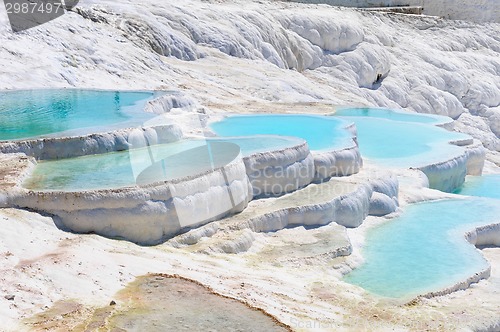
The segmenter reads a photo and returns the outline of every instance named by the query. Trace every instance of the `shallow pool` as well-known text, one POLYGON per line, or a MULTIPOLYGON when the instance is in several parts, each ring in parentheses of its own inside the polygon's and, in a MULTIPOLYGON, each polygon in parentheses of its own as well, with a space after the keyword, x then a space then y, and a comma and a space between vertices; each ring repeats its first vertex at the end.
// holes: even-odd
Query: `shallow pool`
POLYGON ((239 136, 270 135, 293 136, 306 140, 311 150, 319 150, 342 149, 353 145, 352 134, 345 128, 352 123, 338 118, 325 116, 303 115, 238 115, 228 117, 219 122, 212 123, 210 127, 218 136, 239 136))
POLYGON ((246 156, 257 152, 261 152, 293 146, 304 143, 302 139, 271 136, 263 137, 241 137, 237 138, 197 139, 182 140, 178 142, 157 145, 126 151, 116 152, 50 161, 39 162, 31 176, 27 179, 23 185, 26 189, 45 191, 78 191, 119 188, 165 181, 199 174, 215 168, 224 166, 239 154, 246 156), (231 143, 239 149, 236 153, 230 146, 222 146, 217 150, 218 146, 212 145, 210 151, 206 143, 231 143))
MULTIPOLYGON (((452 159, 463 154, 463 148, 450 144, 451 141, 458 141, 471 139, 468 135, 448 131, 432 124, 416 121, 421 115, 410 114, 413 120, 408 120, 409 115, 383 110, 376 109, 367 112, 367 116, 340 116, 340 118, 354 122, 357 128, 359 148, 363 157, 381 166, 398 167, 406 168, 411 167, 419 167, 452 159)), ((363 114, 363 110, 359 110, 355 113, 363 114)))
POLYGON ((465 182, 462 187, 455 192, 456 193, 461 195, 474 196, 488 197, 493 198, 500 199, 500 174, 491 174, 493 175, 473 176, 467 176, 465 182))
POLYGON ((414 113, 407 111, 399 110, 395 110, 380 108, 343 108, 336 111, 333 115, 340 116, 352 116, 378 118, 386 119, 395 121, 412 122, 416 123, 437 124, 441 124, 450 122, 451 120, 449 117, 437 115, 428 114, 414 113))
POLYGON ((140 125, 147 120, 152 118, 155 114, 150 114, 143 111, 147 101, 162 94, 158 92, 114 91, 81 90, 71 89, 60 89, 58 90, 36 90, 6 91, 0 92, 0 140, 16 140, 48 136, 75 135, 81 135, 140 125))
POLYGON ((264 152, 283 149, 288 148, 299 145, 305 143, 305 140, 297 137, 274 136, 270 135, 256 135, 258 136, 246 137, 236 137, 208 138, 207 141, 212 142, 230 142, 236 144, 240 147, 243 156, 248 156, 255 153, 264 152))
POLYGON ((452 286, 487 268, 488 264, 477 249, 465 240, 464 233, 477 226, 500 222, 500 205, 498 200, 479 198, 469 198, 418 203, 408 206, 400 217, 394 219, 381 226, 368 231, 365 246, 362 251, 365 263, 344 277, 345 281, 360 286, 373 293, 387 297, 407 298, 452 286))
POLYGON ((335 116, 287 115, 258 115, 230 116, 219 122, 211 124, 212 129, 218 136, 247 136, 265 134, 301 137, 307 141, 311 150, 341 149, 352 145, 352 134, 345 128, 352 123, 356 124, 359 147, 363 157, 381 166, 400 167, 404 168, 413 167, 419 167, 452 159, 462 155, 464 151, 462 147, 450 144, 451 141, 471 140, 468 135, 448 131, 434 124, 444 123, 451 119, 446 117, 430 115, 424 115, 381 109, 362 108, 338 110, 335 116))

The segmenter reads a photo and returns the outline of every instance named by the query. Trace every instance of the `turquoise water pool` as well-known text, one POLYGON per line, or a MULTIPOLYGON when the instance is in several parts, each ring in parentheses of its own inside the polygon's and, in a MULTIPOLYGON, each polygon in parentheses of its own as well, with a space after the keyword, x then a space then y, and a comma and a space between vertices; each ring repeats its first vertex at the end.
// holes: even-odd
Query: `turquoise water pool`
POLYGON ((219 136, 239 136, 270 135, 293 136, 306 140, 311 150, 342 149, 353 145, 352 134, 345 128, 351 123, 337 118, 324 116, 304 115, 241 115, 228 117, 221 121, 210 125, 211 129, 219 136))
POLYGON ((414 114, 383 109, 360 108, 339 110, 335 116, 286 115, 260 115, 230 116, 219 122, 211 124, 212 129, 218 136, 247 136, 263 134, 293 136, 305 139, 308 143, 311 150, 341 149, 352 145, 351 134, 346 128, 351 122, 356 124, 359 147, 363 157, 381 166, 400 167, 404 168, 425 166, 434 163, 442 162, 454 158, 463 154, 464 149, 448 142, 471 139, 468 135, 448 131, 434 124, 447 122, 450 118, 439 116, 414 114))
POLYGON ((381 166, 408 168, 409 167, 418 167, 448 160, 463 154, 463 148, 450 144, 449 141, 455 141, 469 139, 470 137, 464 134, 451 132, 431 124, 413 122, 399 121, 400 115, 396 113, 395 120, 381 116, 346 116, 341 118, 354 122, 357 128, 359 148, 363 157, 381 166))
POLYGON ((208 151, 207 142, 216 143, 231 143, 236 145, 243 156, 272 149, 280 149, 304 143, 302 139, 271 136, 260 137, 222 138, 205 140, 201 139, 190 139, 172 143, 155 145, 149 147, 117 152, 50 161, 43 161, 38 164, 32 174, 23 185, 26 189, 45 191, 78 191, 119 188, 134 186, 138 183, 139 177, 142 185, 199 174, 217 167, 225 166, 229 159, 234 158, 232 149, 217 151, 208 151), (154 169, 148 174, 144 174, 144 170, 161 161, 163 164, 161 169, 154 169))
POLYGON ((256 135, 258 136, 246 137, 234 137, 212 138, 206 139, 211 142, 230 142, 236 144, 240 147, 243 156, 248 156, 255 153, 277 150, 299 145, 305 142, 303 139, 296 137, 274 136, 266 135, 256 135))
POLYGON ((365 263, 344 277, 345 281, 362 287, 370 292, 386 297, 407 298, 449 287, 487 268, 488 264, 479 251, 464 239, 464 233, 477 226, 500 222, 500 205, 498 200, 481 198, 469 198, 418 203, 408 206, 400 217, 394 219, 381 226, 368 231, 365 246, 362 251, 365 263))
POLYGON ((143 111, 146 102, 161 94, 153 92, 130 92, 61 89, 57 90, 32 90, 0 92, 0 140, 17 140, 47 136, 74 135, 80 135, 120 128, 138 126, 155 115, 143 111))
POLYGON ((461 188, 454 193, 462 195, 487 197, 493 198, 500 199, 500 174, 492 174, 494 175, 472 176, 467 176, 465 182, 461 188))
POLYGON ((386 119, 395 121, 412 122, 416 123, 435 124, 433 125, 447 123, 451 120, 449 117, 437 115, 428 114, 412 113, 407 111, 399 110, 394 110, 379 108, 344 108, 336 111, 333 115, 340 116, 351 116, 366 117, 386 119))

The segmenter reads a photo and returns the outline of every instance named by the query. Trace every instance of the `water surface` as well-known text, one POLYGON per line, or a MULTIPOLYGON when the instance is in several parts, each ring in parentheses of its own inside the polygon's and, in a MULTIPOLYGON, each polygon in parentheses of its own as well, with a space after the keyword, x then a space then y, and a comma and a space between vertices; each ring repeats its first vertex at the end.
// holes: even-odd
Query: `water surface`
MULTIPOLYGON (((431 124, 394 120, 383 117, 361 116, 340 117, 354 122, 357 128, 359 148, 362 156, 381 166, 406 168, 423 166, 448 160, 460 156, 465 150, 461 147, 451 144, 449 142, 470 139, 468 135, 448 131, 444 129, 431 124)), ((396 120, 401 118, 396 112, 396 120)))
POLYGON ((412 122, 416 123, 437 124, 447 123, 453 120, 448 117, 444 116, 429 114, 414 113, 407 111, 399 110, 395 110, 380 108, 364 108, 345 108, 337 110, 333 115, 340 116, 357 116, 386 119, 395 121, 412 122))
POLYGON ((401 216, 367 232, 365 248, 361 251, 366 262, 345 277, 345 281, 362 287, 371 292, 385 297, 408 298, 452 286, 487 268, 488 264, 479 251, 464 239, 464 233, 478 226, 500 222, 500 200, 475 198, 436 201, 413 204, 406 207, 401 216))
POLYGON ((14 140, 44 137, 80 135, 112 130, 120 128, 138 126, 155 115, 143 111, 147 101, 163 93, 157 92, 115 91, 81 90, 69 89, 50 90, 24 90, 0 92, 0 140, 14 140))
POLYGON ((461 188, 456 191, 457 194, 471 196, 475 196, 488 197, 493 198, 500 199, 500 174, 491 174, 493 175, 473 176, 467 176, 465 182, 461 188))
POLYGON ((220 136, 242 136, 265 135, 274 135, 298 137, 306 140, 311 150, 317 150, 340 149, 352 146, 352 135, 349 131, 345 129, 351 122, 345 121, 338 118, 325 116, 303 115, 297 115, 252 115, 230 116, 219 122, 213 123, 210 126, 215 133, 220 136))

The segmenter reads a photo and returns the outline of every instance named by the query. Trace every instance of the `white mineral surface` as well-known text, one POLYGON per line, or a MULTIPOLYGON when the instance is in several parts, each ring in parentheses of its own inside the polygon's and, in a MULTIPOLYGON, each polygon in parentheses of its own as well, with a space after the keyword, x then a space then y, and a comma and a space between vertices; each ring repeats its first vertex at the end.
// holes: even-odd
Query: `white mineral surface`
MULTIPOLYGON (((330 113, 338 106, 377 106, 450 116, 454 121, 448 128, 471 135, 487 147, 485 173, 500 173, 500 23, 450 21, 436 18, 366 12, 315 5, 273 1, 214 0, 140 1, 82 0, 75 9, 58 19, 21 33, 12 34, 4 10, 0 5, 0 89, 48 88, 161 89, 181 92, 182 96, 166 101, 171 121, 187 127, 190 112, 212 116, 227 112, 236 113, 263 112, 330 113)), ((500 251, 491 245, 481 251, 491 263, 491 276, 467 289, 429 299, 421 299, 409 305, 376 297, 340 280, 340 276, 363 261, 360 252, 366 230, 386 221, 386 217, 368 216, 359 227, 347 229, 334 223, 309 230, 304 222, 291 229, 276 228, 267 233, 254 232, 249 228, 232 228, 223 222, 209 224, 181 238, 153 247, 144 247, 95 235, 78 235, 58 229, 52 218, 23 210, 2 207, 0 214, 0 330, 13 331, 36 329, 37 314, 49 310, 46 320, 64 332, 89 318, 93 309, 108 305, 117 292, 137 277, 149 273, 175 273, 197 280, 218 292, 247 302, 266 311, 294 329, 319 331, 494 330, 500 325, 500 251), (65 314, 49 313, 55 303, 69 299, 81 304, 80 309, 65 314)), ((375 191, 370 198, 365 192, 356 213, 356 224, 371 211, 377 215, 414 202, 452 196, 426 187, 430 180, 419 170, 380 170, 366 164, 356 176, 339 178, 347 185, 375 191), (368 184, 370 179, 392 179, 397 176, 399 187, 391 180, 368 184)), ((0 207, 4 206, 17 176, 32 166, 25 158, 16 170, 16 158, 0 154, 0 207)), ((497 228, 475 230, 478 243, 496 244, 497 228)), ((264 211, 287 196, 250 202, 249 209, 264 211)), ((477 168, 478 160, 467 166, 477 168)))

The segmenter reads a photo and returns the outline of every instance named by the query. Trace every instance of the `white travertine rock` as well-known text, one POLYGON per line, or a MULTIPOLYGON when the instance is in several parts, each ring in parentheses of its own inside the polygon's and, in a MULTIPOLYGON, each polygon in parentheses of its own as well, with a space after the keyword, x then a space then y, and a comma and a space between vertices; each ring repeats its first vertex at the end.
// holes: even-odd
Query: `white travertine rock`
MULTIPOLYGON (((247 173, 254 189, 254 197, 280 195, 297 190, 313 182, 321 182, 327 180, 332 177, 352 175, 358 173, 362 166, 362 159, 358 148, 353 141, 353 146, 345 149, 324 151, 314 151, 310 152, 307 143, 286 149, 254 154, 244 158, 245 164, 247 169, 247 173)), ((349 129, 354 132, 356 131, 355 127, 349 129)))
POLYGON ((345 197, 341 197, 338 208, 336 212, 336 217, 337 223, 346 227, 358 227, 364 220, 369 214, 370 202, 371 197, 373 193, 373 189, 369 185, 364 185, 357 191, 352 195, 345 197))
MULTIPOLYGON (((484 165, 486 157, 486 151, 481 142, 474 141, 470 144, 466 144, 470 142, 462 142, 465 144, 463 154, 449 160, 420 167, 418 167, 428 178, 430 188, 440 190, 446 192, 453 192, 459 188, 464 183, 466 175, 481 175, 484 165)), ((456 142, 457 145, 461 145, 461 142, 456 142)))
POLYGON ((360 225, 369 213, 370 198, 372 194, 372 188, 368 185, 359 185, 358 189, 348 194, 339 196, 328 202, 318 204, 292 207, 278 210, 255 217, 240 225, 241 228, 249 228, 255 232, 265 232, 276 231, 287 227, 300 226, 319 226, 328 224, 334 222, 346 227, 356 227, 360 225))
POLYGON ((390 7, 413 6, 423 6, 423 14, 458 20, 469 20, 479 22, 486 22, 490 21, 500 23, 500 8, 495 0, 479 0, 475 1, 461 0, 427 0, 424 2, 421 0, 290 0, 297 2, 315 4, 326 4, 334 6, 341 6, 367 8, 374 7, 390 7))
POLYGON ((384 216, 393 212, 397 210, 397 203, 394 199, 387 195, 377 192, 373 192, 370 202, 369 215, 374 216, 384 216))
POLYGON ((208 224, 191 230, 172 239, 168 241, 169 244, 176 248, 184 246, 191 245, 198 243, 202 238, 207 238, 213 236, 218 231, 219 227, 219 222, 212 222, 208 224))
POLYGON ((281 24, 286 28, 296 33, 301 37, 323 50, 337 54, 354 50, 364 39, 364 32, 361 26, 355 25, 351 22, 347 20, 341 20, 331 21, 327 15, 322 17, 318 15, 315 20, 310 20, 308 17, 301 14, 296 13, 281 18, 281 24))
MULTIPOLYGON (((0 67, 0 89, 49 87, 54 88, 77 87, 125 89, 135 88, 154 89, 180 88, 196 98, 196 102, 219 111, 243 112, 255 105, 257 110, 289 112, 289 105, 307 105, 307 111, 317 111, 314 105, 365 105, 444 113, 457 117, 454 129, 472 135, 492 151, 500 151, 498 124, 500 28, 497 24, 472 24, 468 22, 452 22, 435 18, 365 13, 341 9, 264 1, 217 1, 179 0, 175 2, 89 0, 81 2, 79 9, 43 26, 15 35, 9 29, 6 15, 0 15, 0 58, 8 65, 0 67), (282 24, 294 14, 293 24, 314 28, 320 36, 307 32, 303 36, 282 24), (358 37, 328 36, 326 31, 348 31, 362 31, 362 40, 357 44, 358 37), (368 86, 377 67, 390 69, 380 83, 368 86), (329 54, 327 40, 346 40, 345 47, 331 48, 341 53, 329 54), (362 75, 353 70, 346 70, 346 58, 362 75), (323 21, 342 28, 331 30, 323 21), (372 51, 366 44, 377 45, 372 51)), ((36 314, 46 305, 69 298, 94 304, 96 300, 104 303, 134 276, 153 271, 177 270, 194 279, 200 278, 223 293, 259 301, 282 321, 306 316, 310 319, 322 319, 327 308, 329 313, 352 309, 344 304, 359 296, 364 309, 375 308, 370 299, 332 279, 324 287, 337 290, 343 303, 310 302, 311 290, 289 285, 315 284, 321 276, 306 270, 288 271, 264 264, 279 278, 262 278, 261 266, 234 260, 234 270, 227 271, 227 260, 220 264, 216 261, 153 248, 141 250, 120 242, 68 234, 64 236, 52 228, 52 220, 22 211, 22 216, 13 213, 2 238, 14 255, 5 261, 33 259, 35 270, 15 263, 8 266, 5 287, 16 294, 16 302, 35 305, 4 305, 8 326, 15 330, 20 319, 36 314), (257 283, 247 292, 234 291, 234 285, 242 279, 257 283), (295 301, 293 311, 276 310, 290 303, 281 294, 291 295, 295 301), (55 254, 64 258, 60 264, 47 260, 55 254), (35 278, 32 273, 52 274, 53 278, 35 278), (280 290, 271 296, 257 289, 280 290), (80 277, 90 273, 92 278, 80 277)), ((449 303, 461 310, 476 307, 466 313, 476 323, 497 317, 494 311, 488 314, 480 312, 481 302, 497 305, 494 286, 479 285, 470 296, 459 296, 412 307, 411 313, 398 306, 390 307, 391 315, 417 327, 423 322, 413 317, 429 317, 449 303), (480 298, 471 304, 471 298, 480 298)), ((150 194, 105 193, 116 197, 105 199, 97 194, 82 194, 89 207, 98 206, 101 199, 111 206, 137 207, 149 195, 154 199, 142 206, 147 216, 152 210, 165 211, 159 200, 167 194, 163 188, 147 187, 150 194)), ((154 224, 152 229, 142 234, 135 228, 123 230, 141 238, 151 238, 165 231, 154 224)), ((59 208, 73 204, 58 195, 54 203, 49 195, 44 203, 59 208)), ((457 12, 467 13, 466 6, 482 6, 485 0, 475 1, 460 0, 464 6, 457 6, 457 12)), ((85 148, 90 152, 100 144, 90 140, 85 148)), ((387 328, 401 329, 401 324, 387 321, 387 328)), ((345 315, 339 314, 338 327, 346 323, 345 315)), ((477 164, 467 159, 465 168, 476 168, 477 164)), ((428 320, 423 323, 438 328, 438 322, 428 320)), ((317 211, 311 210, 312 220, 319 221, 317 211)), ((10 205, 14 193, 4 194, 10 205)), ((378 316, 366 324, 380 324, 378 316)), ((363 195, 363 200, 370 200, 377 195, 363 195)), ((353 319, 364 319, 366 315, 354 315, 353 319)), ((125 140, 111 144, 126 146, 125 140)), ((422 190, 422 196, 431 197, 430 193, 422 190)), ((384 306, 375 311, 387 313, 384 306)))
POLYGON ((140 187, 123 188, 115 190, 101 190, 86 192, 37 192, 21 190, 9 197, 9 206, 32 209, 56 215, 60 226, 76 232, 85 233, 93 232, 104 236, 122 238, 145 245, 156 244, 183 231, 243 210, 252 198, 250 186, 243 161, 239 159, 222 168, 197 176, 140 187))
POLYGON ((145 128, 135 128, 118 130, 107 133, 93 134, 82 136, 54 138, 45 138, 21 141, 7 142, 0 142, 0 153, 23 153, 38 160, 46 160, 68 158, 94 154, 100 154, 108 152, 128 150, 132 143, 142 146, 178 141, 183 137, 182 132, 176 124, 145 128), (149 142, 146 141, 145 137, 149 138, 149 142), (139 139, 144 143, 137 141, 139 139))
POLYGON ((247 251, 252 245, 255 239, 254 233, 248 229, 246 230, 242 230, 240 234, 237 234, 238 236, 230 241, 227 241, 220 246, 219 252, 230 254, 235 254, 247 251))
MULTIPOLYGON (((154 244, 165 240, 181 232, 241 211, 254 196, 257 190, 265 189, 269 186, 277 190, 271 194, 279 195, 297 190, 311 183, 315 169, 313 158, 305 142, 293 147, 251 155, 235 161, 220 169, 193 177, 166 182, 120 189, 77 192, 37 192, 24 190, 19 179, 17 189, 9 191, 5 205, 21 208, 28 208, 56 215, 60 227, 83 233, 94 232, 105 236, 122 238, 142 244, 154 244), (261 171, 261 178, 255 176, 255 170, 261 171)), ((354 191, 338 196, 324 203, 299 205, 265 214, 251 219, 246 227, 258 232, 276 230, 291 226, 313 226, 324 225, 334 222, 347 227, 358 227, 369 214, 384 215, 396 211, 398 198, 398 182, 396 177, 388 176, 374 180, 367 180, 354 191)), ((147 146, 154 136, 155 130, 136 129, 130 133, 130 144, 136 147, 147 146)), ((342 168, 358 170, 360 160, 356 158, 338 159, 333 158, 331 169, 342 168)), ((180 243, 197 242, 201 237, 213 235, 216 230, 210 228, 207 232, 193 233, 180 243)), ((354 153, 359 156, 358 148, 341 150, 340 155, 354 153)), ((338 151, 326 151, 320 155, 335 155, 338 151)))
POLYGON ((361 168, 363 163, 362 158, 357 145, 353 145, 352 147, 341 150, 323 151, 313 151, 315 171, 314 181, 322 181, 334 176, 345 176, 358 173, 361 168))
MULTIPOLYGON (((291 103, 353 104, 405 109, 419 112, 445 114, 459 120, 457 130, 468 132, 492 150, 500 149, 497 125, 500 97, 498 24, 479 24, 428 17, 404 16, 273 1, 246 1, 244 8, 231 2, 217 2, 208 6, 197 0, 180 0, 175 3, 160 3, 147 0, 140 3, 104 0, 100 1, 89 0, 81 3, 72 11, 52 22, 14 36, 9 30, 5 17, 0 25, 0 57, 8 63, 0 72, 0 88, 64 87, 129 89, 182 90, 184 94, 165 98, 163 107, 150 109, 155 113, 177 107, 192 107, 192 103, 226 110, 236 108, 242 112, 249 104, 270 102, 291 103)), ((436 5, 448 8, 454 2, 459 4, 454 13, 482 10, 497 0, 484 0, 479 4, 464 0, 433 1, 423 7, 436 5)), ((494 18, 498 10, 488 12, 494 18)))
POLYGON ((254 197, 279 195, 299 189, 311 183, 314 176, 314 161, 308 147, 307 142, 303 144, 285 149, 253 154, 244 158, 247 174, 252 185, 254 197))
POLYGON ((383 216, 387 215, 396 211, 399 205, 399 180, 395 175, 389 174, 386 176, 380 177, 376 179, 369 181, 373 190, 373 192, 370 200, 369 215, 374 216, 383 216))
POLYGON ((370 183, 374 192, 380 193, 388 196, 393 199, 398 200, 399 192, 399 182, 397 176, 390 173, 388 175, 374 179, 370 179, 370 183))
POLYGON ((446 192, 452 192, 459 188, 464 183, 467 172, 467 156, 464 154, 450 160, 425 166, 417 168, 420 170, 426 175, 429 181, 429 188, 435 189, 446 192))
POLYGON ((484 226, 478 227, 471 231, 466 234, 466 240, 472 244, 476 246, 488 246, 486 245, 495 246, 500 246, 500 223, 492 224, 484 226))
POLYGON ((171 93, 166 95, 158 97, 151 101, 148 101, 145 107, 145 111, 150 113, 159 114, 169 113, 172 109, 186 109, 191 108, 196 106, 196 102, 191 98, 183 94, 177 93, 171 93))
POLYGON ((476 142, 472 145, 467 147, 465 152, 467 157, 467 166, 466 164, 467 171, 467 175, 471 175, 478 176, 482 175, 482 172, 485 164, 486 156, 486 151, 487 151, 484 147, 481 142, 476 142))

